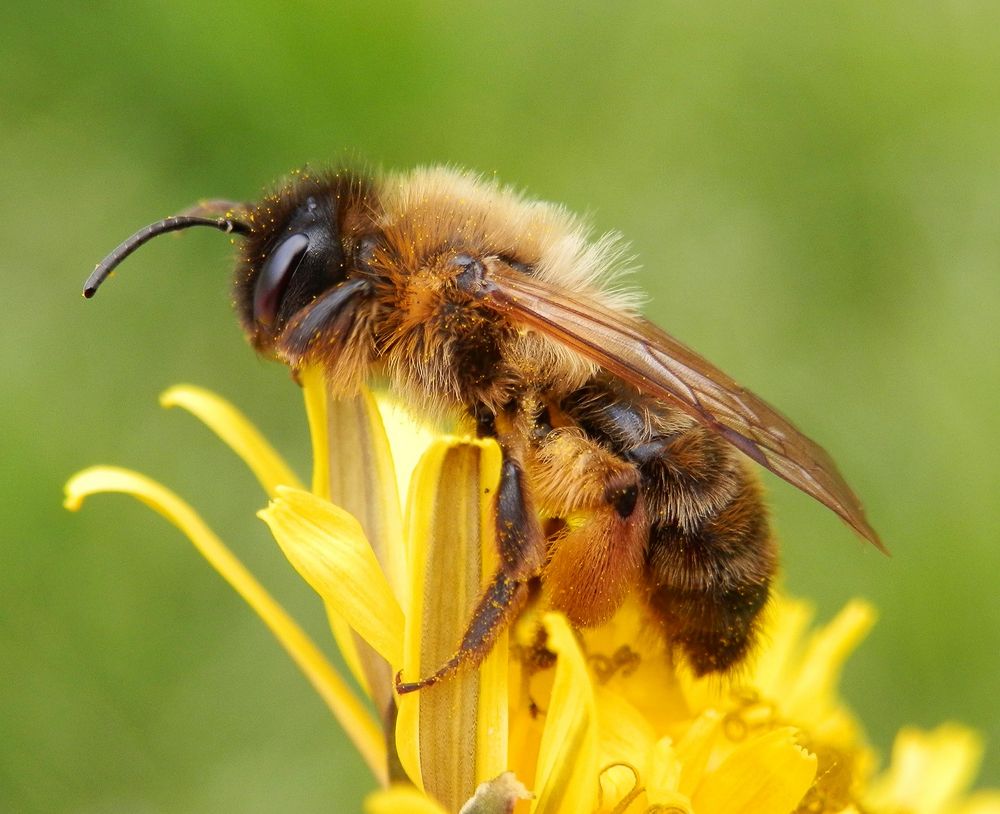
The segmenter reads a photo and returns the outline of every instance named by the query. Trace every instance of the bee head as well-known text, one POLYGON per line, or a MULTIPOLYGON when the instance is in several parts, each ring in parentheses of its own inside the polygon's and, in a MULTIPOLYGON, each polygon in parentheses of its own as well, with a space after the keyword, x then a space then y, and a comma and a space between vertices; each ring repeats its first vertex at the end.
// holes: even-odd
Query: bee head
POLYGON ((366 211, 367 185, 356 176, 344 173, 313 177, 303 173, 295 175, 290 183, 249 211, 250 231, 241 249, 235 280, 236 307, 247 335, 258 350, 269 350, 290 321, 325 292, 343 282, 347 277, 359 223, 366 211))
POLYGON ((84 295, 91 298, 110 273, 127 257, 155 236, 195 226, 208 226, 243 237, 234 282, 234 300, 243 327, 252 344, 260 351, 270 351, 288 323, 322 294, 347 279, 348 258, 353 251, 356 233, 367 224, 368 185, 358 177, 343 172, 319 177, 297 172, 285 186, 255 205, 211 200, 141 229, 117 247, 94 271, 85 284, 84 295))

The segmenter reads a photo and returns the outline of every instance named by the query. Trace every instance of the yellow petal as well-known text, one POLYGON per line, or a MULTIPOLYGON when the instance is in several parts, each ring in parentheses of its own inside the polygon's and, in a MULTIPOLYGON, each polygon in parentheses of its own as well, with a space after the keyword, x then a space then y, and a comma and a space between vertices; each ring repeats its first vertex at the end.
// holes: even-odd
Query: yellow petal
MULTIPOLYGON (((507 767, 523 780, 528 788, 535 788, 535 776, 538 760, 538 751, 545 722, 545 716, 541 714, 539 704, 543 709, 551 692, 551 684, 554 670, 533 671, 532 666, 514 658, 510 663, 509 686, 510 690, 509 707, 510 730, 508 748, 509 754, 507 767)), ((516 641, 518 647, 532 647, 536 640, 534 634, 522 640, 518 633, 524 622, 523 616, 511 631, 512 642, 516 641)))
MULTIPOLYGON (((492 536, 491 499, 499 476, 500 456, 496 442, 448 438, 433 443, 415 470, 407 515, 407 538, 409 542, 410 604, 406 617, 403 679, 412 680, 434 673, 456 652, 482 590, 492 576, 496 561, 492 536)), ((499 774, 507 765, 507 636, 503 632, 478 670, 465 669, 435 685, 398 698, 397 751, 408 774, 450 810, 457 810, 480 783, 499 774)))
POLYGON ((434 800, 411 785, 398 784, 385 789, 378 790, 366 796, 364 803, 364 814, 448 814, 447 810, 434 800))
POLYGON ((341 508, 310 493, 279 486, 278 498, 258 514, 268 525, 286 556, 299 573, 333 610, 343 617, 357 633, 391 664, 398 665, 402 662, 403 613, 357 520, 341 508))
MULTIPOLYGON (((403 544, 402 517, 394 463, 395 452, 391 451, 378 407, 370 392, 366 391, 356 397, 335 399, 326 394, 325 405, 325 432, 315 439, 314 456, 327 460, 328 484, 326 491, 314 487, 314 492, 346 510, 358 520, 374 550, 381 567, 401 604, 406 602, 406 556, 403 544), (325 449, 319 445, 325 440, 325 449)), ((315 371, 303 375, 306 388, 311 390, 325 385, 314 381, 315 371)))
POLYGON ((312 492, 322 496, 329 496, 329 448, 326 410, 327 400, 327 390, 323 370, 318 367, 308 367, 298 371, 298 377, 303 389, 303 394, 313 453, 312 492))
POLYGON ((205 389, 189 385, 178 385, 169 389, 160 396, 160 404, 165 408, 182 407, 202 421, 247 464, 269 496, 275 496, 278 484, 301 488, 300 481, 280 456, 244 414, 227 401, 205 389))
POLYGON ((945 724, 929 732, 911 728, 900 729, 893 746, 891 765, 886 773, 873 784, 866 801, 876 807, 908 810, 918 814, 935 814, 942 810, 967 788, 977 770, 982 754, 982 740, 974 731, 956 724, 945 724))
POLYGON ((1000 791, 990 790, 975 793, 956 808, 954 814, 1000 814, 1000 791))
POLYGON ((768 614, 769 624, 765 627, 767 642, 756 656, 753 672, 753 683, 763 696, 771 698, 783 698, 789 692, 789 685, 798 669, 797 659, 800 655, 801 644, 814 615, 813 607, 807 603, 778 594, 773 599, 768 614))
POLYGON ((635 772, 627 767, 632 766, 643 776, 646 770, 648 758, 656 740, 656 734, 652 725, 642 713, 622 696, 603 687, 597 687, 595 693, 599 724, 598 764, 602 767, 620 764, 602 771, 599 778, 602 798, 606 803, 621 800, 631 793, 636 784, 635 772))
POLYGON ((377 779, 386 782, 386 752, 380 728, 363 704, 357 699, 312 641, 205 524, 189 505, 161 485, 135 472, 115 467, 93 467, 77 474, 66 485, 66 507, 74 511, 80 508, 85 498, 95 493, 114 492, 129 494, 159 513, 183 532, 218 573, 243 597, 269 628, 315 688, 357 748, 377 779))
POLYGON ((634 597, 629 597, 611 621, 597 628, 582 631, 589 663, 596 679, 621 696, 646 717, 655 730, 664 730, 679 720, 690 718, 692 714, 686 697, 664 645, 662 634, 651 627, 647 609, 634 597), (600 676, 601 669, 608 675, 600 676))
MULTIPOLYGON (((335 398, 331 395, 323 368, 311 367, 300 372, 313 448, 313 492, 346 510, 358 520, 401 607, 406 607, 405 551, 402 536, 402 520, 393 459, 377 405, 367 390, 353 397, 335 398)), ((352 635, 346 623, 334 613, 329 615, 331 628, 345 661, 361 684, 366 688, 383 717, 388 720, 392 698, 392 668, 364 640, 352 635)))
POLYGON ((558 656, 545 725, 540 746, 535 789, 536 798, 531 810, 537 814, 570 814, 595 810, 598 795, 597 720, 593 689, 584 658, 573 630, 562 615, 548 612, 543 619, 548 638, 546 646, 558 656))
POLYGON ((836 690, 844 662, 874 625, 876 614, 874 608, 868 603, 859 599, 854 599, 846 605, 832 621, 814 635, 798 667, 796 678, 788 692, 779 699, 783 716, 798 722, 814 721, 824 714, 835 704, 836 690))
POLYGON ((817 759, 796 744, 794 728, 786 727, 771 731, 742 743, 713 771, 705 777, 692 798, 694 810, 702 814, 786 814, 793 810, 811 786, 816 772, 817 759))
MULTIPOLYGON (((329 603, 323 602, 330 630, 342 658, 350 673, 364 693, 369 697, 373 697, 372 689, 370 685, 368 673, 358 651, 362 645, 367 648, 373 654, 373 658, 381 658, 363 642, 347 622, 329 603)), ((376 708, 385 708, 376 703, 376 708)))
POLYGON ((422 455, 440 434, 421 421, 401 405, 398 399, 387 393, 378 391, 374 395, 385 432, 388 438, 396 473, 399 495, 404 496, 408 494, 413 473, 422 455))
MULTIPOLYGON (((477 734, 475 779, 480 784, 499 777, 509 766, 508 744, 509 730, 509 632, 503 631, 478 669, 477 734)), ((494 527, 493 499, 499 479, 502 457, 499 445, 490 439, 475 442, 479 466, 476 488, 479 496, 480 562, 481 588, 486 586, 499 567, 499 558, 495 542, 494 527)))
POLYGON ((681 769, 676 788, 680 792, 690 797, 700 783, 721 733, 722 717, 716 709, 707 709, 693 722, 676 745, 675 754, 680 763, 681 769))

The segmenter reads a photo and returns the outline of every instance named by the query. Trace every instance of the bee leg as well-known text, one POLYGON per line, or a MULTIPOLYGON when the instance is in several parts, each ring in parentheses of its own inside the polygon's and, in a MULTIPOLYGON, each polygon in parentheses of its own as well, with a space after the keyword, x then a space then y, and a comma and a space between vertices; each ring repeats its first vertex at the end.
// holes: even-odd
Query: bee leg
POLYGON ((768 599, 770 582, 776 568, 776 552, 757 485, 754 479, 745 477, 740 487, 727 504, 696 528, 683 529, 674 524, 655 525, 651 532, 646 572, 649 589, 649 605, 675 645, 679 646, 697 675, 727 670, 740 663, 754 645, 761 613, 768 599))
POLYGON ((432 674, 413 682, 403 682, 398 674, 396 680, 396 691, 401 694, 430 686, 452 675, 464 665, 475 666, 485 658, 499 633, 504 630, 526 601, 528 581, 539 573, 544 557, 544 537, 527 486, 522 466, 506 446, 502 446, 503 457, 499 484, 494 505, 496 542, 499 550, 500 566, 478 601, 458 649, 452 657, 432 674))
POLYGON ((604 623, 614 615, 627 595, 640 584, 649 528, 638 468, 576 428, 552 430, 538 443, 531 463, 537 498, 545 513, 565 519, 565 530, 551 541, 542 581, 550 605, 566 614, 572 623, 581 627, 590 627, 604 623))

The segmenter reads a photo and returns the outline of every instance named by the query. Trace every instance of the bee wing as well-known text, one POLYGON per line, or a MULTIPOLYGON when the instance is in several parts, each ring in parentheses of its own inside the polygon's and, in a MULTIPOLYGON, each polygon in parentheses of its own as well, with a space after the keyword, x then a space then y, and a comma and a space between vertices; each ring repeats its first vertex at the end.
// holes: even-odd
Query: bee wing
POLYGON ((647 321, 611 311, 588 300, 577 299, 564 290, 495 263, 483 282, 482 297, 486 303, 516 322, 535 329, 567 345, 649 396, 666 400, 724 438, 748 456, 832 510, 853 529, 885 553, 889 553, 866 518, 861 504, 826 451, 795 428, 787 418, 691 349, 647 321))

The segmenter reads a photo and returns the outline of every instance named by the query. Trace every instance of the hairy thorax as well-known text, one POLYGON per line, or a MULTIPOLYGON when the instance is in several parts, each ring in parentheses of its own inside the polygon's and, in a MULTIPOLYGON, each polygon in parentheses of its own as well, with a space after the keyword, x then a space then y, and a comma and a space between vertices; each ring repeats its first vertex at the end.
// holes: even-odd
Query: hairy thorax
MULTIPOLYGON (((502 264, 519 273, 540 277, 557 273, 560 266, 572 260, 580 267, 573 247, 584 244, 560 210, 550 207, 527 207, 519 201, 508 202, 531 228, 513 230, 504 200, 477 194, 479 186, 455 186, 453 175, 445 179, 432 173, 408 195, 383 194, 377 244, 371 249, 370 266, 376 280, 376 303, 372 326, 374 351, 373 369, 416 406, 449 409, 483 405, 495 411, 524 393, 565 394, 579 387, 595 373, 596 365, 551 339, 513 323, 463 290, 458 281, 465 263, 502 264)), ((588 279, 576 281, 582 289, 592 288, 588 279)))

